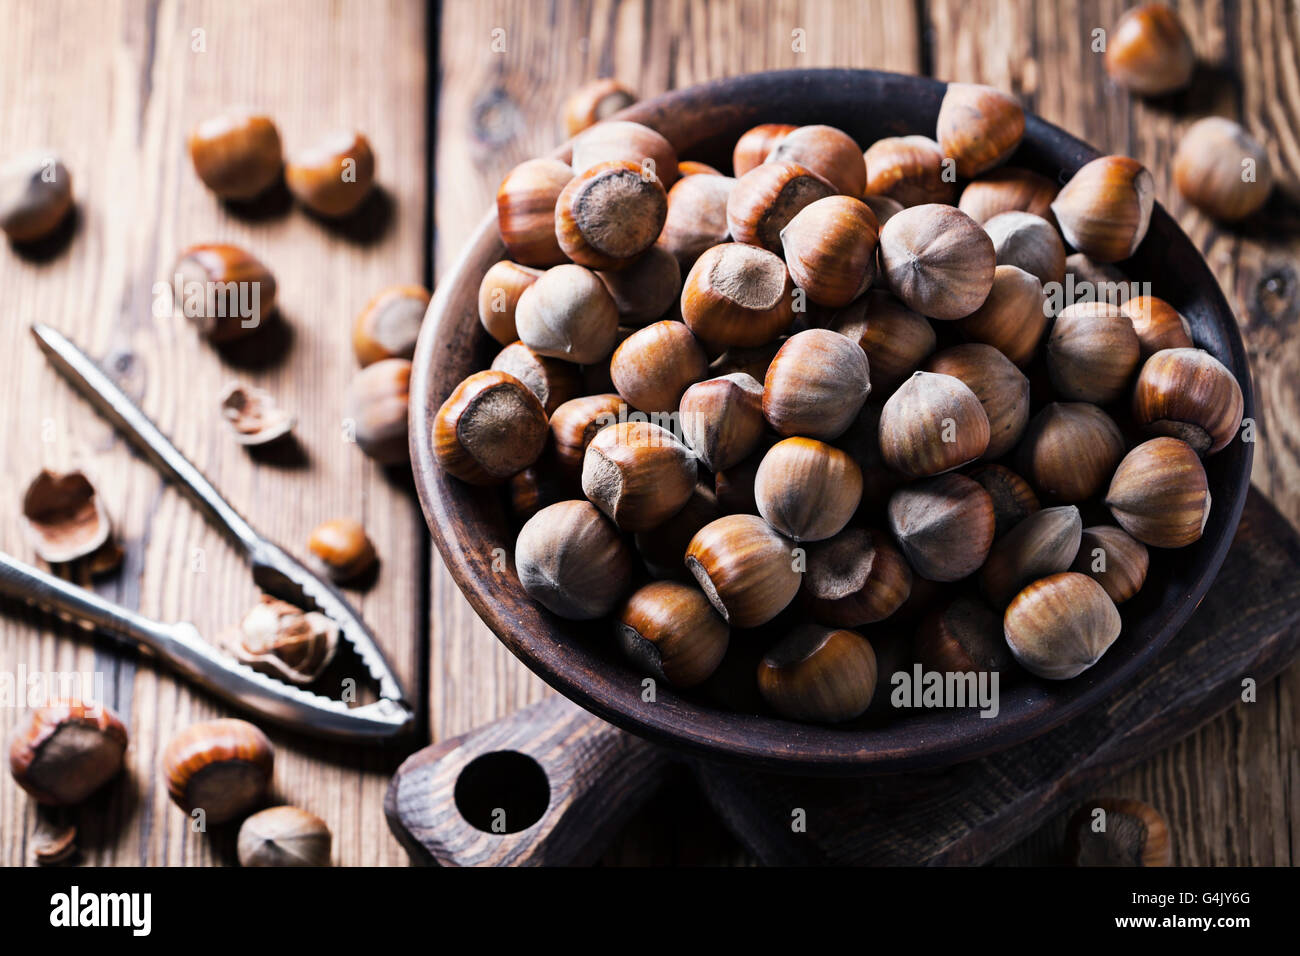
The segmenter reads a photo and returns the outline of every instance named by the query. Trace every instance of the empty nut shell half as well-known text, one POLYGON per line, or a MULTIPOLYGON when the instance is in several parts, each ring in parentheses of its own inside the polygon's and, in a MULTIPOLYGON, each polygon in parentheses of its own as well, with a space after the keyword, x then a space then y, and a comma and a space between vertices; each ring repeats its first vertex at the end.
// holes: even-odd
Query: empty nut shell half
POLYGON ((227 386, 221 397, 221 408, 222 418, 238 444, 249 446, 264 445, 287 436, 296 425, 296 417, 279 407, 271 393, 266 390, 236 382, 227 386))
POLYGON ((339 626, 324 614, 314 611, 307 612, 289 603, 268 595, 262 595, 261 599, 244 617, 240 624, 235 649, 236 656, 244 663, 261 672, 299 686, 310 684, 320 676, 333 660, 338 646, 339 626))
POLYGON ((690 687, 702 683, 717 669, 728 647, 729 629, 703 593, 694 586, 667 581, 656 581, 634 592, 619 613, 616 625, 617 635, 624 654, 643 672, 659 677, 675 687, 690 687))
POLYGON ((41 559, 51 564, 61 564, 87 557, 109 542, 112 531, 111 520, 93 485, 81 471, 75 471, 64 474, 43 470, 27 488, 22 500, 22 530, 29 543, 41 559))
POLYGON ((1120 634, 1122 624, 1119 612, 1100 584, 1086 575, 1067 571, 1035 581, 1015 596, 1007 608, 1004 617, 1004 629, 1007 642, 1018 663, 1031 673, 1046 679, 1061 680, 1075 677, 1095 664, 1120 634))
POLYGON ((1188 444, 1173 438, 1159 437, 1141 444, 1129 451, 1115 471, 1105 501, 1116 521, 1136 539, 1150 546, 1165 548, 1184 547, 1200 539, 1209 516, 1211 502, 1206 475, 1198 455, 1188 444))
POLYGON ((852 719, 866 711, 875 692, 877 669, 875 655, 869 642, 854 631, 833 629, 812 625, 803 625, 789 634, 768 651, 759 664, 758 685, 764 700, 781 715, 793 720, 826 723, 836 723, 852 719))

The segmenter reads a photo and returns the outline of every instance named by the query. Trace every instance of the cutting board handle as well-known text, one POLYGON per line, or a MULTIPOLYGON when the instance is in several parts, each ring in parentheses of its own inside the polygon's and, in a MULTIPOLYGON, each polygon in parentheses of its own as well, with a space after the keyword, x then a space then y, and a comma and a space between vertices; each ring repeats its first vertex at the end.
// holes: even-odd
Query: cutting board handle
POLYGON ((420 751, 403 763, 391 782, 384 806, 392 829, 414 860, 452 866, 485 865, 581 865, 593 862, 620 828, 658 788, 671 759, 662 749, 618 729, 560 697, 554 696, 502 719, 420 751))

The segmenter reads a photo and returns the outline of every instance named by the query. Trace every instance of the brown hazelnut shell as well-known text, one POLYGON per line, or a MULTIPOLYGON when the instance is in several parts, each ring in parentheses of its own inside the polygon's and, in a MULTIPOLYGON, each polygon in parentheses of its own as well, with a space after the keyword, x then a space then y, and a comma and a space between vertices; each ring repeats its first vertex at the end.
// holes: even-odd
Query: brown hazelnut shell
POLYGON ((990 459, 1000 458, 1018 444, 1028 422, 1030 405, 1030 384, 1028 378, 1004 355, 994 347, 977 342, 950 347, 932 356, 924 367, 925 371, 953 377, 963 382, 979 399, 989 423, 989 440, 982 457, 990 459))
POLYGON ((128 734, 120 718, 105 705, 92 706, 80 700, 68 700, 33 709, 16 726, 9 746, 9 766, 15 781, 37 802, 52 806, 68 806, 81 803, 121 771, 128 742, 128 734))
POLYGON ((516 311, 519 300, 526 288, 534 283, 542 275, 542 271, 503 259, 489 268, 481 281, 478 296, 478 310, 480 322, 491 337, 503 346, 511 344, 519 339, 516 323, 516 311))
POLYGON ((902 554, 883 533, 862 528, 849 527, 830 538, 810 546, 801 594, 802 602, 816 621, 826 626, 852 628, 888 619, 908 598, 912 585, 912 572, 902 554))
POLYGON ((775 530, 796 541, 819 541, 833 536, 842 530, 856 512, 861 499, 863 480, 860 468, 848 453, 818 440, 804 437, 791 437, 777 443, 766 452, 756 472, 754 494, 759 513, 775 530))
POLYGON ((1082 532, 1082 520, 1078 508, 1072 505, 1064 505, 1040 510, 1026 517, 1001 538, 996 540, 980 572, 980 586, 989 603, 998 608, 1004 607, 1020 590, 1034 580, 1070 569, 1079 551, 1082 532))
POLYGON ((959 329, 967 339, 991 345, 1000 351, 1019 367, 1026 367, 1033 358, 1049 322, 1047 302, 1042 283, 1034 276, 1014 265, 997 265, 992 287, 984 302, 975 312, 959 321, 959 329))
POLYGON ((631 406, 646 412, 675 412, 683 394, 689 386, 705 377, 708 371, 708 359, 696 338, 683 322, 664 320, 638 330, 622 342, 614 352, 610 365, 611 378, 617 391, 631 406))
POLYGON ((460 383, 440 408, 435 417, 433 439, 435 456, 444 471, 470 484, 481 485, 499 484, 535 462, 544 448, 548 432, 547 415, 537 396, 518 378, 497 369, 472 374, 460 383))
POLYGON ((574 174, 579 176, 596 165, 611 162, 629 162, 657 178, 665 190, 672 187, 677 178, 677 154, 670 142, 656 131, 640 123, 618 120, 607 120, 592 126, 576 136, 572 143, 572 167, 574 174))
POLYGON ((762 407, 763 386, 748 373, 733 373, 699 382, 686 389, 679 406, 681 428, 684 439, 707 469, 716 472, 726 470, 743 461, 757 448, 766 428, 762 407))
POLYGON ((687 503, 696 484, 697 466, 694 454, 671 432, 651 422, 632 420, 612 425, 598 432, 586 449, 581 479, 583 493, 623 531, 638 532, 653 528, 669 519, 687 503))
POLYGON ((1074 866, 1166 867, 1172 865, 1172 848, 1168 825, 1163 816, 1154 808, 1135 799, 1091 799, 1071 817, 1067 825, 1065 859, 1074 866), (1098 808, 1105 813, 1105 829, 1099 832, 1093 829, 1098 808))
POLYGON ((1120 634, 1122 623, 1119 613, 1101 585, 1086 575, 1068 571, 1046 577, 1032 583, 1015 596, 1004 613, 1004 632, 1009 646, 1018 663, 1031 673, 1046 679, 1061 680, 1077 676, 1095 664, 1120 634))
POLYGON ((879 226, 875 214, 861 200, 843 195, 827 197, 807 205, 794 216, 780 233, 786 263, 792 279, 814 303, 835 308, 846 306, 866 291, 876 275, 876 250, 879 226))
POLYGON ((1133 400, 1133 418, 1148 435, 1164 435, 1182 439, 1201 455, 1218 453, 1231 442, 1240 427, 1243 413, 1243 395, 1237 380, 1225 366, 1207 352, 1193 348, 1174 348, 1156 352, 1147 359, 1138 377, 1133 400))
POLYGON ((704 526, 689 542, 685 563, 715 608, 732 627, 751 628, 767 623, 789 605, 799 590, 801 578, 792 544, 770 528, 764 520, 753 514, 736 514, 722 517, 704 526))
POLYGON ((782 346, 769 367, 764 381, 763 410, 765 418, 777 433, 787 437, 797 435, 824 440, 834 439, 847 429, 861 409, 871 391, 866 354, 856 342, 838 333, 823 329, 809 329, 790 337, 782 346))
POLYGON ((690 687, 702 683, 716 670, 726 652, 729 639, 729 626, 717 613, 705 595, 696 587, 671 581, 656 581, 641 588, 630 596, 618 615, 616 630, 624 655, 634 662, 640 670, 661 678, 676 687, 690 687))
POLYGON ((799 127, 792 124, 764 123, 749 129, 739 137, 733 150, 733 172, 736 177, 742 176, 765 161, 772 150, 779 141, 799 127))
POLYGON ((1024 111, 1014 97, 988 86, 963 83, 949 83, 941 104, 937 122, 936 138, 945 155, 955 160, 958 175, 964 179, 970 179, 1006 161, 1018 147, 1023 136, 1025 125, 1024 111))
POLYGON ((353 350, 362 367, 387 358, 412 358, 417 337, 430 301, 429 291, 418 285, 397 285, 382 290, 370 300, 354 322, 352 333, 353 350))
POLYGON ((631 587, 634 570, 634 560, 631 550, 614 525, 588 501, 570 500, 544 507, 525 523, 516 541, 514 557, 518 579, 529 596, 560 617, 575 620, 588 620, 602 617, 612 611, 631 587))
POLYGON ((937 340, 935 330, 928 320, 902 303, 896 296, 884 289, 872 289, 836 314, 829 328, 859 343, 868 357, 869 375, 872 390, 878 395, 889 395, 920 366, 927 356, 934 352, 937 340))
POLYGON ((767 161, 740 177, 730 192, 727 202, 728 231, 734 241, 761 247, 778 255, 782 252, 780 233, 799 211, 813 202, 837 194, 835 187, 812 171, 796 163, 767 161))
POLYGON ((881 229, 879 240, 879 265, 884 282, 907 306, 930 318, 944 320, 958 319, 970 315, 982 305, 992 289, 997 262, 993 242, 983 228, 954 207, 937 204, 925 204, 906 209, 889 219, 881 229))
POLYGON ((1203 213, 1223 222, 1234 222, 1246 218, 1264 206, 1272 192, 1275 178, 1267 149, 1240 125, 1221 117, 1206 117, 1193 124, 1184 134, 1174 158, 1173 171, 1175 185, 1184 198, 1203 213))
POLYGON ((565 101, 562 110, 563 124, 567 137, 573 137, 636 102, 637 98, 632 90, 612 78, 602 78, 585 83, 573 91, 565 101))
POLYGON ((190 725, 172 737, 163 753, 162 766, 171 799, 188 814, 196 810, 204 811, 207 824, 218 824, 234 819, 262 801, 271 780, 274 762, 274 751, 266 735, 254 725, 242 720, 226 718, 190 725))
POLYGON ((396 464, 409 459, 408 435, 409 385, 411 366, 410 360, 394 358, 382 360, 364 368, 355 376, 345 396, 345 418, 353 422, 355 442, 366 455, 383 464, 396 464))
POLYGON ((1170 437, 1160 437, 1148 441, 1130 450, 1116 469, 1105 498, 1105 503, 1121 527, 1139 541, 1150 546, 1164 548, 1184 547, 1200 539, 1209 516, 1211 501, 1205 472, 1197 453, 1186 443, 1170 437))
POLYGON ((189 133, 187 145, 196 173, 206 186, 222 198, 238 201, 250 200, 262 193, 279 180, 283 165, 281 138, 273 121, 268 116, 247 112, 230 112, 201 122, 189 133))
POLYGON ((1120 308, 1130 319, 1139 340, 1143 360, 1161 349, 1194 348, 1188 321, 1170 303, 1154 296, 1138 296, 1126 300, 1120 308))
POLYGON ((1040 510, 1041 505, 1030 484, 1020 475, 1003 465, 992 463, 984 463, 974 467, 966 474, 989 493, 993 503, 995 518, 995 539, 1000 537, 1021 521, 1040 510))
POLYGON ((1154 202, 1154 183, 1150 173, 1137 161, 1125 156, 1103 156, 1081 167, 1059 192, 1052 209, 1064 238, 1075 249, 1101 262, 1116 262, 1133 256, 1146 234, 1154 202))
POLYGON ((1126 445, 1120 428, 1103 410, 1089 403, 1051 403, 1040 410, 1030 421, 1016 453, 1016 467, 1041 494, 1061 503, 1079 503, 1095 496, 1101 492, 1124 454, 1126 445))
POLYGON ((1149 567, 1149 552, 1145 546, 1120 528, 1112 526, 1093 526, 1083 530, 1077 556, 1070 570, 1085 574, 1098 581, 1111 599, 1117 605, 1133 597, 1143 587, 1149 567))
POLYGON ((1104 58, 1105 69, 1113 81, 1139 95, 1154 96, 1172 93, 1190 84, 1195 66, 1195 55, 1191 41, 1178 15, 1168 6, 1158 3, 1148 3, 1125 11, 1110 35, 1104 58))
POLYGON ((854 139, 843 131, 827 125, 809 125, 796 128, 777 141, 765 160, 766 164, 794 163, 809 170, 829 183, 842 195, 859 198, 866 192, 866 169, 862 152, 854 139))
POLYGON ((1119 307, 1095 302, 1070 305, 1056 318, 1046 344, 1046 364, 1053 385, 1060 398, 1106 405, 1120 398, 1126 391, 1140 360, 1140 343, 1131 321, 1119 307))
POLYGON ((367 197, 374 182, 376 162, 369 140, 361 132, 345 131, 336 133, 307 149, 289 157, 283 169, 286 185, 295 198, 314 213, 327 218, 343 218, 358 210, 367 197))
POLYGON ((894 470, 911 477, 931 476, 955 469, 984 455, 990 440, 990 422, 979 397, 961 380, 949 375, 930 372, 916 372, 902 384, 884 404, 879 425, 880 450, 885 463, 894 470))
POLYGON ((954 204, 957 197, 955 168, 944 162, 947 158, 937 142, 925 136, 911 135, 899 137, 886 137, 875 142, 865 151, 866 181, 865 194, 882 195, 895 200, 905 207, 929 203, 954 204))
POLYGON ((665 222, 667 211, 667 193, 657 177, 646 175, 640 164, 624 161, 597 163, 576 176, 562 189, 555 208, 555 231, 561 249, 569 259, 590 269, 611 270, 628 266, 655 243, 665 222))
POLYGON ((496 196, 499 232, 511 260, 528 267, 547 268, 569 261, 560 247, 555 228, 555 211, 560 195, 574 176, 573 168, 558 160, 547 157, 525 161, 512 169, 503 179, 496 196))
POLYGON ((966 185, 962 192, 958 208, 982 225, 999 214, 1014 211, 1029 212, 1056 224, 1050 205, 1059 191, 1059 185, 1052 179, 1027 169, 1008 166, 994 169, 982 174, 966 185))
POLYGON ((794 317, 793 302, 794 285, 782 259, 771 252, 741 243, 724 243, 705 251, 694 264, 683 285, 680 310, 686 325, 704 341, 722 346, 757 347, 773 341, 790 327, 794 317))
POLYGON ((962 475, 944 474, 914 482, 894 492, 888 506, 889 526, 914 572, 932 581, 947 582, 963 579, 978 570, 987 557, 994 540, 995 520, 991 497, 979 484, 962 475))
POLYGON ((759 691, 770 706, 787 719, 810 722, 837 723, 852 719, 866 711, 874 694, 877 680, 876 658, 870 643, 861 635, 849 630, 826 628, 811 624, 800 626, 767 651, 758 668, 759 691))

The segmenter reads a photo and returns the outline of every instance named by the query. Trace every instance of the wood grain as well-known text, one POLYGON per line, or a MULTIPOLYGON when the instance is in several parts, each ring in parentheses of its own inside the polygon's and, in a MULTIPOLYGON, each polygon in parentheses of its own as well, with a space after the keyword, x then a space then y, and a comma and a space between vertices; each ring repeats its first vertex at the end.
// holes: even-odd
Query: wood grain
MULTIPOLYGON (((1019 92, 1029 108, 1102 148, 1136 157, 1153 172, 1159 198, 1203 252, 1237 314, 1252 364, 1260 417, 1253 481, 1294 525, 1300 518, 1300 392, 1294 387, 1300 370, 1300 313, 1297 266, 1300 250, 1297 180, 1300 174, 1300 7, 1284 0, 1256 3, 1175 3, 1188 27, 1201 62, 1190 91, 1155 101, 1134 99, 1107 79, 1100 54, 1091 51, 1092 30, 1113 28, 1126 4, 1062 2, 1049 16, 1040 6, 977 0, 930 0, 927 5, 935 75, 944 79, 986 82, 1019 92), (1216 225, 1188 206, 1173 188, 1170 165, 1181 131, 1207 113, 1238 119, 1268 146, 1282 185, 1262 213, 1237 229, 1216 225)), ((1106 788, 1107 793, 1145 799, 1170 816, 1176 864, 1274 865, 1295 863, 1300 806, 1293 755, 1298 741, 1295 702, 1300 691, 1300 667, 1294 666, 1260 691, 1257 704, 1240 704, 1186 740, 1142 764, 1106 788)), ((1055 852, 1066 822, 1064 813, 1005 862, 1039 862, 1055 852)))
MULTIPOLYGON (((378 469, 343 439, 341 394, 355 367, 348 340, 352 317, 381 286, 424 278, 426 58, 423 9, 419 4, 261 0, 234 5, 215 2, 2 2, 0 6, 0 138, 6 149, 47 144, 62 152, 73 175, 80 222, 68 245, 43 262, 0 249, 0 278, 11 309, 0 334, 4 424, 0 452, 10 464, 0 482, 0 547, 30 559, 13 517, 23 486, 40 466, 91 468, 128 548, 123 570, 97 585, 104 594, 158 618, 192 620, 210 638, 235 622, 256 595, 248 571, 218 534, 45 366, 24 328, 33 317, 51 323, 108 364, 159 425, 261 532, 301 555, 314 524, 342 514, 363 519, 384 563, 373 589, 353 595, 410 691, 417 692, 424 537, 410 491, 378 469), (348 230, 320 224, 286 202, 266 202, 256 215, 234 214, 198 183, 185 152, 185 133, 200 119, 240 103, 260 107, 277 119, 287 151, 302 147, 338 126, 362 128, 375 146, 383 196, 348 230), (198 241, 234 241, 263 258, 279 278, 284 331, 262 341, 252 365, 200 342, 182 320, 154 316, 153 283, 166 280, 178 250, 198 241), (298 416, 302 458, 252 459, 220 430, 218 390, 235 376, 268 388, 298 416)), ((105 673, 108 698, 133 733, 127 775, 100 797, 82 821, 82 861, 97 864, 193 864, 231 861, 234 832, 195 835, 167 798, 156 759, 175 729, 227 711, 146 662, 7 609, 0 621, 0 668, 49 671, 98 668, 105 673)), ((337 863, 400 864, 406 859, 382 822, 381 796, 398 757, 316 744, 277 731, 276 797, 319 813, 333 829, 337 863)), ((0 865, 25 862, 34 817, 31 804, 6 776, 0 787, 0 865)), ((0 710, 0 731, 7 732, 23 711, 0 710)))

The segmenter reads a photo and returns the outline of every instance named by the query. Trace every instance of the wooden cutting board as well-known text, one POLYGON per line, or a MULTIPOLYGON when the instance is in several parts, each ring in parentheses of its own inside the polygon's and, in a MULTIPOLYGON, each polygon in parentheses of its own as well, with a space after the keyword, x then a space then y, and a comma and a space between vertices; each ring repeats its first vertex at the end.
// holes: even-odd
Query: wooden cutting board
MULTIPOLYGON (((979 864, 989 860, 1135 763, 1174 742, 1238 701, 1251 686, 1262 687, 1291 661, 1300 647, 1300 537, 1260 494, 1250 492, 1237 536, 1215 584, 1186 628, 1169 643, 1144 676, 1062 727, 1008 751, 941 770, 861 779, 813 779, 756 773, 739 767, 690 759, 688 763, 720 818, 753 854, 767 864, 979 864)), ((619 828, 654 794, 669 767, 685 758, 620 730, 555 696, 458 738, 449 739, 412 755, 395 773, 384 804, 391 829, 415 861, 448 865, 562 865, 594 862, 619 828)))

